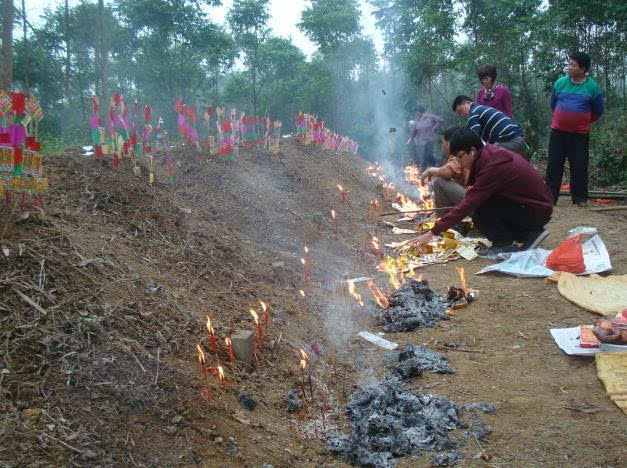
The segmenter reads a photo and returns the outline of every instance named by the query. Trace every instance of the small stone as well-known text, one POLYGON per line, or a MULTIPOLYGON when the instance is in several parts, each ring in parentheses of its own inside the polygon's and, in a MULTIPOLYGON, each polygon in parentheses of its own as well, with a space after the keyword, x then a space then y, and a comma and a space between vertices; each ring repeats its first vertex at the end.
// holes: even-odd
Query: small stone
POLYGON ((164 432, 169 435, 173 435, 177 432, 178 428, 175 426, 169 426, 162 430, 164 432))
POLYGON ((249 366, 252 365, 254 345, 254 332, 249 330, 240 330, 231 335, 232 348, 236 359, 237 360, 249 366))
POLYGON ((254 411, 257 405, 257 402, 248 394, 243 394, 239 396, 238 400, 241 406, 249 411, 254 411))
POLYGON ((176 415, 172 420, 172 424, 176 424, 180 423, 183 419, 183 417, 179 415, 176 415))

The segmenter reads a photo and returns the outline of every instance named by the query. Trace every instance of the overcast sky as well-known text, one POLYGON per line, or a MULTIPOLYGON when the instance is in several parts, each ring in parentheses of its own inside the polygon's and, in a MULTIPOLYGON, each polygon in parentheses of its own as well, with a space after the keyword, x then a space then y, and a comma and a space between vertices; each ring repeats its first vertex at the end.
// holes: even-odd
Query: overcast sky
MULTIPOLYGON (((296 25, 300 20, 301 11, 308 6, 310 2, 305 0, 269 0, 270 25, 276 35, 287 38, 291 36, 292 42, 310 57, 315 47, 299 30, 296 25)), ((381 34, 375 26, 375 19, 372 13, 372 9, 365 0, 359 1, 362 12, 362 21, 365 35, 372 38, 378 51, 381 52, 383 48, 383 39, 381 34)), ((28 20, 35 24, 45 8, 54 8, 64 3, 64 0, 26 0, 26 8, 28 20)), ((223 6, 219 7, 207 8, 209 15, 214 22, 223 23, 226 13, 232 4, 232 0, 222 0, 223 6)), ((80 0, 70 0, 70 6, 77 4, 80 0)), ((104 0, 106 4, 111 2, 104 0)))

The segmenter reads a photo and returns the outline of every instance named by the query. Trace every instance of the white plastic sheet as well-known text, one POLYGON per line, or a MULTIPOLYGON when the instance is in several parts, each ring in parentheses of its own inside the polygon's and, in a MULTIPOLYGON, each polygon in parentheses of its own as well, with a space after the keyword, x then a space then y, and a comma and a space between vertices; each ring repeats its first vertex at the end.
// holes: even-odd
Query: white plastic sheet
MULTIPOLYGON (((516 252, 503 262, 487 266, 475 274, 480 274, 492 271, 500 272, 519 277, 547 277, 553 274, 554 271, 546 267, 546 259, 552 251, 539 248, 522 252, 516 252)), ((595 235, 583 243, 583 249, 584 261, 586 268, 582 275, 605 272, 612 269, 610 258, 605 245, 599 235, 595 235)))

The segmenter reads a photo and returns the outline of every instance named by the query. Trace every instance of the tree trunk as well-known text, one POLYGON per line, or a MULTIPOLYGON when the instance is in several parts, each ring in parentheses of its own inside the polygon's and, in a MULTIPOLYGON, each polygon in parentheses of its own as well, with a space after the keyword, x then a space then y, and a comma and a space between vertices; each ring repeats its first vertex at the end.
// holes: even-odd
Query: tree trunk
POLYGON ((107 108, 105 104, 106 91, 106 77, 107 53, 105 41, 104 18, 105 14, 104 7, 104 0, 98 0, 98 14, 97 49, 95 56, 96 64, 96 93, 99 97, 100 101, 106 112, 107 108))
POLYGON ((29 58, 29 51, 27 35, 27 24, 25 4, 25 0, 22 0, 21 4, 22 12, 23 39, 24 70, 24 88, 27 93, 29 93, 29 71, 30 67, 29 58))
POLYGON ((13 73, 12 47, 13 39, 13 17, 14 15, 13 0, 2 0, 2 35, 1 33, 2 44, 0 60, 2 64, 0 68, 0 88, 8 92, 12 89, 13 73))
POLYGON ((70 70, 71 66, 70 55, 69 27, 69 9, 68 0, 65 0, 64 19, 64 39, 66 50, 65 62, 64 85, 64 92, 65 98, 69 106, 71 104, 70 87, 70 70))

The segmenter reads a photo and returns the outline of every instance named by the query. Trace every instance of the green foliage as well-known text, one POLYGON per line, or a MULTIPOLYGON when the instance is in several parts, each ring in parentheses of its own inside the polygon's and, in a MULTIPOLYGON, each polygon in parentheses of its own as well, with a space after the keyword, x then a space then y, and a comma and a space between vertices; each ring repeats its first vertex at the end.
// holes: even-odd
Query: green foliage
POLYGON ((355 0, 312 0, 311 5, 302 12, 301 21, 298 26, 311 40, 319 46, 321 51, 325 54, 338 48, 341 44, 349 42, 361 34, 361 28, 359 20, 361 13, 355 0))
POLYGON ((591 181, 598 185, 607 185, 622 184, 623 189, 627 188, 625 185, 627 181, 627 138, 627 117, 621 109, 607 113, 596 129, 591 133, 590 144, 590 166, 591 181))

